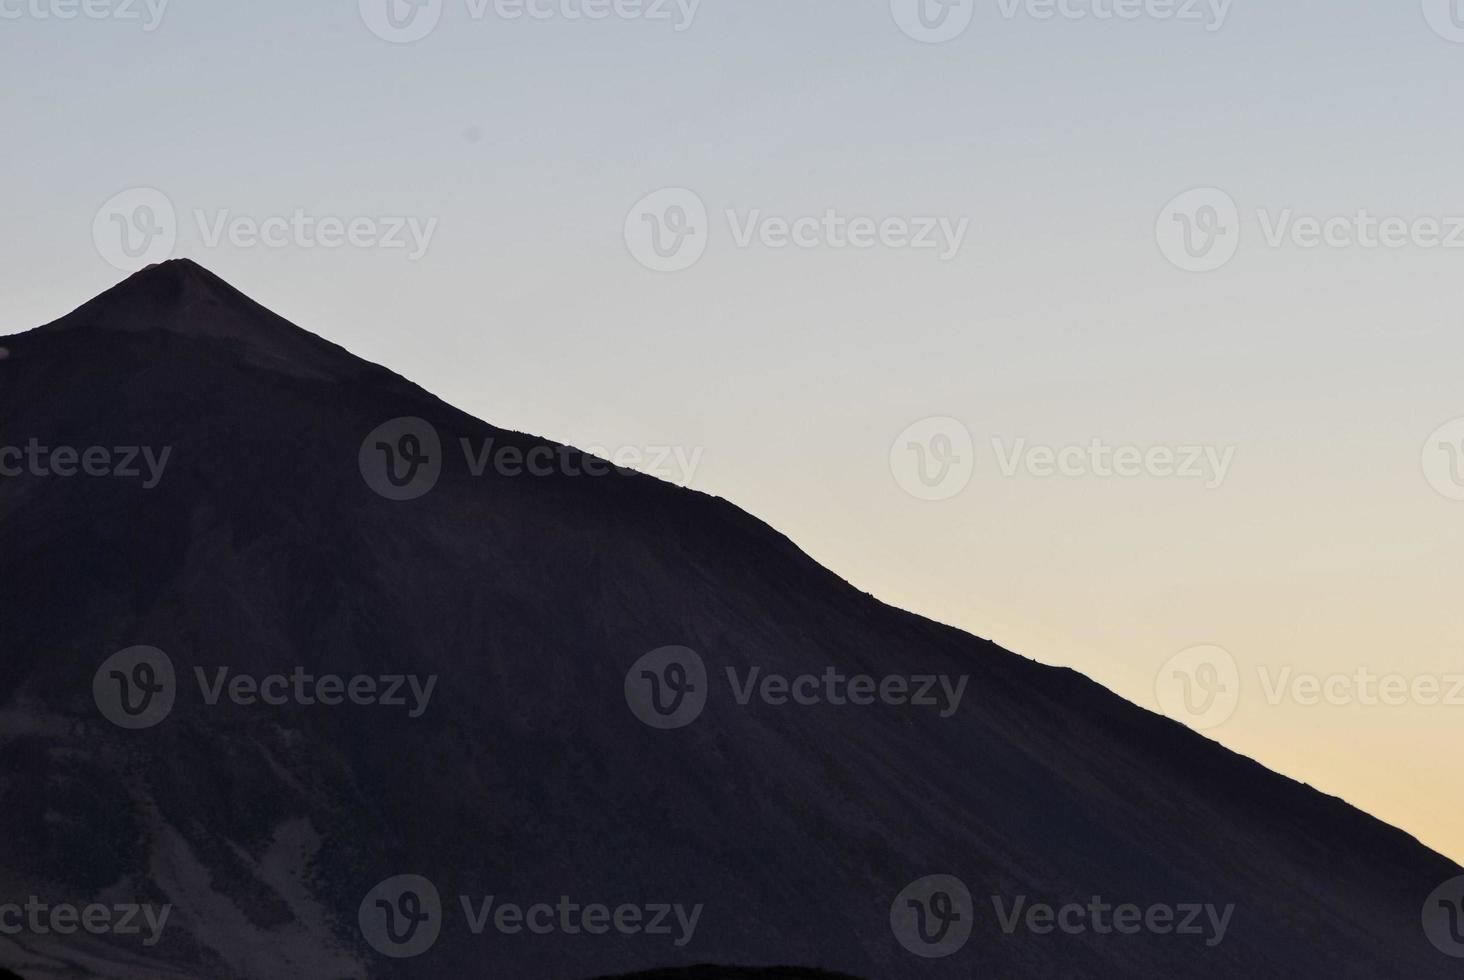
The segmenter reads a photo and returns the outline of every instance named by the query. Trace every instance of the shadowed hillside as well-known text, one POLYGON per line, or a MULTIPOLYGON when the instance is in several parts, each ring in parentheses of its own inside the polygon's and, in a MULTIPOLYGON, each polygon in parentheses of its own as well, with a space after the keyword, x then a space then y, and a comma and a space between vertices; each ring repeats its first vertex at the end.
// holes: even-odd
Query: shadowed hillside
POLYGON ((1424 898, 1460 869, 1403 833, 1122 700, 1075 672, 1043 667, 969 635, 879 603, 813 562, 784 537, 725 501, 605 467, 571 450, 470 418, 409 383, 277 318, 191 262, 148 269, 59 322, 2 340, 11 355, 0 363, 0 446, 78 449, 69 467, 54 451, 0 481, 0 550, 8 565, 0 623, 0 895, 76 904, 130 902, 172 910, 149 947, 141 936, 29 930, 0 937, 0 962, 33 980, 50 977, 505 977, 566 980, 671 966, 677 977, 757 976, 693 967, 698 963, 795 964, 868 977, 1426 978, 1456 974, 1419 928, 1424 898), (1003 928, 1003 913, 1021 902, 1230 908, 1223 933, 1003 928), (822 676, 962 679, 963 698, 945 709, 819 693, 816 704, 773 688, 739 703, 747 678, 822 676), (646 723, 674 698, 705 699, 699 717, 676 729, 646 723), (942 923, 971 936, 943 959, 912 954, 942 923), (972 899, 951 904, 955 890, 907 891, 932 874, 958 878, 972 899), (705 677, 677 662, 641 659, 668 646, 694 651, 705 677), (107 448, 110 476, 81 472, 89 449, 107 448), (135 448, 136 477, 119 473, 124 448, 135 448), (325 674, 363 684, 326 694, 325 674), (641 681, 666 685, 637 702, 641 681))

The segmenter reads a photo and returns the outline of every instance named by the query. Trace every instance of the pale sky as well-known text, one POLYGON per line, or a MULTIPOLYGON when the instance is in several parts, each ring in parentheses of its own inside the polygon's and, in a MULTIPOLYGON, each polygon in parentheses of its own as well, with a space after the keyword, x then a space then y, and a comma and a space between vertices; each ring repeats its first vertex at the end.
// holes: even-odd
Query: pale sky
POLYGON ((890 0, 534 0, 536 16, 511 17, 514 1, 434 0, 387 15, 386 0, 323 3, 91 0, 95 17, 55 18, 67 0, 0 0, 1 266, 0 335, 51 320, 123 277, 117 212, 134 231, 164 221, 157 194, 173 212, 174 254, 192 257, 282 314, 495 424, 602 449, 680 447, 694 472, 662 473, 737 502, 863 589, 1046 662, 1074 667, 1155 710, 1171 657, 1199 644, 1223 647, 1236 667, 1239 704, 1208 736, 1404 828, 1455 859, 1464 859, 1464 785, 1451 765, 1464 714, 1464 611, 1464 475, 1447 464, 1464 431, 1439 428, 1464 415, 1464 138, 1454 102, 1464 71, 1464 11, 1434 0, 1150 1, 969 0, 945 12, 890 0), (1098 475, 1088 451, 1168 449, 1133 477, 1098 475), (1358 704, 1357 671, 1404 678, 1404 704, 1358 704), (952 436, 956 482, 920 489, 914 453, 933 466, 952 436), (679 272, 649 269, 680 227, 695 231, 679 272), (322 219, 356 224, 356 244, 312 248, 322 219), (864 247, 838 247, 855 217, 886 234, 864 247), (1317 675, 1343 703, 1310 704, 1298 675, 1317 675), (1403 218, 1394 247, 1376 246, 1382 218, 1403 218), (271 220, 277 246, 251 241, 250 226, 271 220), (1165 475, 1193 452, 1199 476, 1165 475), (794 228, 808 246, 771 247, 794 228), (410 44, 377 36, 422 29, 410 44), (954 30, 942 44, 910 35, 954 30))

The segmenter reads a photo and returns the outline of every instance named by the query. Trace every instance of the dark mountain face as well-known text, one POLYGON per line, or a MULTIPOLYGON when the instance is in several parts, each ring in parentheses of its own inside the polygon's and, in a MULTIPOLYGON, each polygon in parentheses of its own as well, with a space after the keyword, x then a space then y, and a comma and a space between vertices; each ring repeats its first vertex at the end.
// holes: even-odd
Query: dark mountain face
POLYGON ((867 977, 1446 977, 1458 972, 1419 925, 1426 898, 1461 870, 1398 831, 1125 702, 1071 671, 1044 668, 970 636, 880 604, 815 564, 781 536, 724 501, 607 468, 569 449, 479 423, 404 381, 278 319, 190 262, 151 268, 58 322, 0 343, 0 551, 5 567, 0 614, 0 963, 26 977, 505 977, 565 980, 708 963, 793 964, 867 977))

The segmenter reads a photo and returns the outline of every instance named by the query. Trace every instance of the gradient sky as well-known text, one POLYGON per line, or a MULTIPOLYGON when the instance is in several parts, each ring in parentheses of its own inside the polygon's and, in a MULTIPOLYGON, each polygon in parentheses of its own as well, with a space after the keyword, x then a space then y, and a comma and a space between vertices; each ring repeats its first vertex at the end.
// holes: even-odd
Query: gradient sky
POLYGON ((1431 431, 1464 414, 1464 249, 1269 248, 1256 214, 1464 216, 1464 136, 1456 108, 1464 49, 1431 28, 1420 0, 1235 0, 1218 31, 1201 21, 1004 17, 1001 0, 981 0, 965 33, 938 46, 902 34, 887 0, 703 0, 689 29, 643 19, 473 19, 467 0, 447 0, 438 29, 411 45, 378 39, 351 2, 170 3, 155 31, 134 20, 37 18, 52 0, 0 0, 1 335, 52 320, 122 277, 92 241, 102 204, 135 186, 162 189, 180 215, 177 247, 280 313, 493 423, 587 446, 702 449, 692 486, 735 500, 863 589, 1046 662, 1072 666, 1150 708, 1166 661, 1197 643, 1223 646, 1240 667, 1240 705, 1209 737, 1399 825, 1455 859, 1464 859, 1464 782, 1452 767, 1464 705, 1268 704, 1257 672, 1464 674, 1464 507, 1429 486, 1421 455, 1431 431), (726 227, 726 208, 793 219, 832 208, 850 216, 969 218, 965 247, 949 262, 926 250, 737 247, 726 227), (1003 476, 991 439, 1045 444, 1236 447, 1222 486, 1187 479, 1003 476), (193 209, 261 219, 300 208, 315 216, 437 219, 429 251, 415 262, 398 249, 209 246, 197 232, 193 209), (653 273, 633 258, 623 228, 636 201, 667 186, 694 189, 713 215, 707 254, 685 272, 653 273), (1156 245, 1156 220, 1172 197, 1199 186, 1226 190, 1241 211, 1240 252, 1219 271, 1180 271, 1156 245), (957 418, 974 439, 974 471, 966 489, 944 501, 915 500, 891 473, 891 447, 905 428, 927 417, 957 418))

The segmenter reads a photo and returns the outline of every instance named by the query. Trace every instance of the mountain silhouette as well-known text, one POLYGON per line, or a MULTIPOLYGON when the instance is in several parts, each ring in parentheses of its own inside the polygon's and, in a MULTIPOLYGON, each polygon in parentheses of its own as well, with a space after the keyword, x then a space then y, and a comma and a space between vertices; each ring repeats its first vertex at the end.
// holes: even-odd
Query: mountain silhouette
POLYGON ((160 936, 25 931, 0 934, 0 964, 25 977, 496 977, 573 980, 676 968, 665 976, 756 976, 689 970, 699 964, 819 969, 874 980, 913 977, 1425 978, 1457 974, 1419 925, 1426 898, 1461 869, 1400 831, 1123 700, 1073 671, 1045 667, 962 632, 882 604, 808 558, 786 538, 726 501, 608 466, 578 451, 473 419, 396 375, 284 321, 195 264, 178 260, 144 270, 59 321, 0 341, 0 444, 30 453, 0 481, 0 551, 6 566, 0 627, 0 901, 171 907, 160 936), (1021 903, 1232 906, 1225 935, 1004 928, 1001 915, 1021 903), (804 705, 791 695, 738 697, 754 677, 966 678, 956 709, 828 696, 804 705), (535 931, 493 915, 559 902, 635 908, 636 926, 535 931), (363 679, 360 699, 295 696, 302 676, 363 679), (964 882, 971 904, 944 905, 908 887, 935 874, 964 882), (652 906, 702 907, 694 930, 650 931, 652 906), (911 952, 954 921, 970 938, 941 958, 911 952), (913 938, 891 922, 908 910, 942 916, 913 938))

